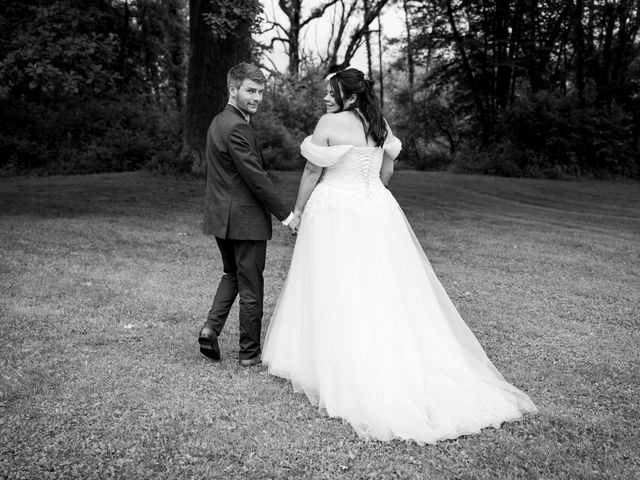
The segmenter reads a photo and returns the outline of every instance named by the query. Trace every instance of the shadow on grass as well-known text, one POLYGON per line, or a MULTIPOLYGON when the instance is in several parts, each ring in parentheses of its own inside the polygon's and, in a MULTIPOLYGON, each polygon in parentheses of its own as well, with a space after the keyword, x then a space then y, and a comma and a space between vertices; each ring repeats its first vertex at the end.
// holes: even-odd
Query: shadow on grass
MULTIPOLYGON (((204 186, 201 179, 154 176, 143 172, 72 177, 28 178, 0 181, 0 459, 0 478, 134 478, 477 479, 640 478, 637 429, 639 381, 640 188, 637 183, 567 182, 492 178, 404 171, 394 176, 390 185, 454 303, 504 376, 531 395, 541 414, 472 436, 425 446, 399 442, 365 442, 339 420, 323 417, 285 381, 268 376, 264 368, 242 369, 237 365, 237 306, 233 309, 221 339, 223 362, 206 361, 198 352, 196 337, 222 270, 214 242, 200 230, 204 186)), ((275 224, 265 274, 265 331, 291 258, 293 240, 275 224)), ((274 176, 290 204, 295 197, 299 172, 277 172, 274 176)))

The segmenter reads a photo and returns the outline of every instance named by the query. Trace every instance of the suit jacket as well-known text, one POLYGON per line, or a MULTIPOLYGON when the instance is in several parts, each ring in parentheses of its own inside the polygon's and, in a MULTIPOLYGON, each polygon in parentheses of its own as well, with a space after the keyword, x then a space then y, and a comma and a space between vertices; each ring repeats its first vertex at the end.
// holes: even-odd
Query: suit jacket
POLYGON ((206 184, 204 218, 204 232, 220 238, 243 240, 269 240, 272 235, 271 213, 281 221, 288 216, 289 210, 284 203, 264 168, 263 158, 252 128, 238 110, 233 105, 227 105, 225 109, 213 119, 208 130, 205 155, 206 161, 206 184))

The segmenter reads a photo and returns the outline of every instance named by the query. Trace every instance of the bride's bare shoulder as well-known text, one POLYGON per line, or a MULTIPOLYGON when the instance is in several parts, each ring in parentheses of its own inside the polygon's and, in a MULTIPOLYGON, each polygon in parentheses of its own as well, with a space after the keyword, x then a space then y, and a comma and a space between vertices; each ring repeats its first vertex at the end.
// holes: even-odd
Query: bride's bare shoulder
POLYGON ((335 117, 336 121, 343 122, 351 122, 356 118, 353 111, 349 110, 346 110, 332 114, 335 117))
POLYGON ((335 116, 335 114, 327 113, 325 114, 323 114, 318 121, 317 125, 326 125, 331 123, 332 118, 336 117, 335 116))
POLYGON ((338 129, 342 129, 347 123, 347 116, 344 114, 348 112, 340 112, 336 113, 327 113, 321 116, 316 126, 316 131, 330 131, 338 129))
POLYGON ((332 119, 333 115, 329 114, 325 114, 320 117, 317 123, 314 131, 314 135, 321 133, 325 133, 329 131, 333 126, 332 119))
POLYGON ((354 129, 361 128, 359 123, 354 126, 354 117, 353 112, 345 111, 334 113, 327 113, 321 116, 317 124, 313 133, 314 141, 319 144, 332 144, 336 142, 336 138, 343 138, 347 132, 347 139, 351 134, 348 132, 353 132, 354 129))

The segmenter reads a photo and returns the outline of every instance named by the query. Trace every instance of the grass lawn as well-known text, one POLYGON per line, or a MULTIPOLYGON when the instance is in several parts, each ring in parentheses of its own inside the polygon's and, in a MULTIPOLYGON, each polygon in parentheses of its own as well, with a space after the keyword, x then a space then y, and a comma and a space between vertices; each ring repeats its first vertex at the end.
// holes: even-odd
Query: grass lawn
MULTIPOLYGON (((224 360, 216 364, 199 354, 196 339, 222 270, 214 240, 200 233, 203 181, 134 173, 0 180, 0 479, 92 478, 207 479, 640 479, 640 306, 640 183, 543 181, 399 171, 390 184, 448 293, 504 377, 527 392, 540 409, 538 415, 472 436, 425 446, 412 443, 363 441, 341 420, 324 417, 285 381, 268 375, 264 366, 244 370, 237 365, 237 307, 233 310, 221 340, 224 360)), ((280 227, 269 244, 266 273, 265 330, 285 276, 294 240, 280 227)), ((298 172, 274 174, 292 203, 297 189, 298 172)))

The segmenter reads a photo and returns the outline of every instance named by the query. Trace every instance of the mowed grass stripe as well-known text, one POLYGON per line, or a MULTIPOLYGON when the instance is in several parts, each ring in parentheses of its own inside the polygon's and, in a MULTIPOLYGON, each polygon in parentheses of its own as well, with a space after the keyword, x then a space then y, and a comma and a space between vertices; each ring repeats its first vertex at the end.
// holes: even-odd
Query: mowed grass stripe
MULTIPOLYGON (((0 180, 0 478, 9 478, 346 478, 360 479, 633 478, 640 476, 637 422, 639 385, 640 185, 632 182, 576 182, 516 179, 399 171, 389 184, 451 298, 505 377, 529 393, 541 410, 540 414, 478 435, 426 446, 400 442, 364 442, 339 420, 323 417, 286 382, 268 375, 263 367, 243 371, 237 364, 237 305, 233 310, 221 340, 224 361, 215 364, 200 356, 195 340, 222 270, 214 241, 200 232, 204 187, 201 179, 154 176, 143 172, 0 180)), ((294 240, 276 224, 265 271, 265 330, 287 270, 294 240)), ((290 203, 294 201, 299 173, 276 171, 273 175, 290 203)))

